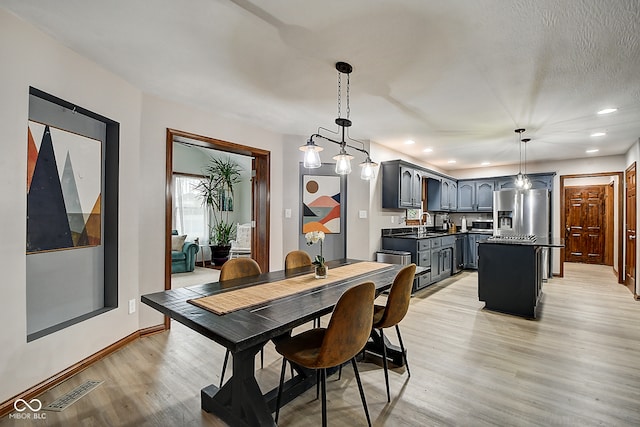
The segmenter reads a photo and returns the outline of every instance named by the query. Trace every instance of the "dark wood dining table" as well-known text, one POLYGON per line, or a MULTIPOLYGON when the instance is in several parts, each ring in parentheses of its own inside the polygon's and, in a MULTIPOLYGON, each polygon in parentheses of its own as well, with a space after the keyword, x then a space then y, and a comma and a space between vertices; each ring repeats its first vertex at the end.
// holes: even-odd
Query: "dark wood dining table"
MULTIPOLYGON (((221 315, 192 304, 190 300, 248 287, 258 286, 312 273, 313 267, 304 267, 293 270, 270 272, 248 278, 192 286, 143 295, 140 301, 229 349, 233 355, 233 374, 221 388, 213 384, 201 389, 201 406, 205 411, 213 413, 232 426, 275 426, 272 414, 275 410, 277 387, 265 393, 261 391, 255 376, 254 357, 267 342, 289 335, 294 328, 330 312, 344 291, 353 286, 366 281, 374 282, 378 294, 390 287, 402 265, 382 264, 380 269, 331 282, 331 270, 338 267, 352 265, 361 261, 349 259, 327 262, 329 269, 329 278, 326 285, 221 315)), ((285 404, 316 384, 316 373, 295 366, 296 375, 284 384, 281 404, 285 404)), ((402 364, 400 349, 387 343, 388 358, 394 363, 402 364)), ((380 356, 382 342, 374 334, 367 348, 380 356)))

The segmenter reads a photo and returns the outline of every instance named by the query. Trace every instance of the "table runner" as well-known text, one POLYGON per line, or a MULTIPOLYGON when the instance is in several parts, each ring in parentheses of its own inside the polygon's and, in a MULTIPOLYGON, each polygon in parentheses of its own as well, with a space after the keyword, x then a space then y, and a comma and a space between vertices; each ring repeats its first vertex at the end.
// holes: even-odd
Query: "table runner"
POLYGON ((274 282, 270 282, 228 291, 205 297, 187 300, 188 302, 219 315, 221 315, 281 298, 305 291, 324 286, 352 277, 386 268, 393 264, 365 261, 329 269, 329 277, 325 279, 316 279, 314 273, 288 278, 274 282))

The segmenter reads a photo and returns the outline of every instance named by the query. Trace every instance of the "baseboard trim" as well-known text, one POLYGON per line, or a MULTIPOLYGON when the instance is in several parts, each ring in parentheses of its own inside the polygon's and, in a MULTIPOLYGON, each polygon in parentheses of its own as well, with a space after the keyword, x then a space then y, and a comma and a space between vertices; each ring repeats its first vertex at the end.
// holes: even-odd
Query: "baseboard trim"
POLYGON ((0 403, 0 417, 3 417, 14 410, 14 402, 18 399, 29 401, 85 369, 98 361, 140 338, 149 336, 166 330, 165 325, 161 324, 139 330, 123 338, 112 344, 77 363, 54 375, 4 402, 0 403))

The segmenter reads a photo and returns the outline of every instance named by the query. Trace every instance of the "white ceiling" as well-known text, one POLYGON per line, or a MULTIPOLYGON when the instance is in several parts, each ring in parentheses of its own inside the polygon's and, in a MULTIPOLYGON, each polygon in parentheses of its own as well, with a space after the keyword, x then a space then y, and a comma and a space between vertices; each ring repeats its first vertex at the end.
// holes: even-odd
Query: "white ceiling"
POLYGON ((312 1, 280 0, 122 0, 100 1, 66 0, 0 0, 0 5, 37 26, 67 46, 117 74, 148 93, 252 123, 257 126, 285 134, 310 135, 320 126, 333 129, 337 111, 337 61, 348 61, 354 68, 351 78, 351 137, 378 142, 448 170, 478 167, 483 160, 498 165, 518 163, 519 155, 515 127, 526 127, 527 157, 532 162, 586 157, 585 149, 599 148, 595 156, 624 154, 640 135, 640 1, 636 0, 334 0, 312 1), (598 116, 596 111, 608 106, 619 108, 614 114, 598 116), (605 137, 590 137, 591 132, 607 132, 605 137), (408 138, 416 144, 403 145, 408 138), (433 153, 422 153, 429 146, 433 153))

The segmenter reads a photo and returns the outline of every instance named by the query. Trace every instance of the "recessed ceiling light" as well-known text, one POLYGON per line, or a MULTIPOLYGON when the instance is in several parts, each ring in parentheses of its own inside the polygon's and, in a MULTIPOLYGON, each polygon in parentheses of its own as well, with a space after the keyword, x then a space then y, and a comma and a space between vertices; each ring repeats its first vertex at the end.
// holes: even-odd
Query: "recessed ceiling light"
POLYGON ((586 150, 586 153, 594 153, 599 151, 599 149, 590 149, 586 150))
POLYGON ((597 114, 601 114, 599 115, 612 113, 618 110, 617 109, 617 108, 605 108, 605 109, 598 111, 597 114))
POLYGON ((448 162, 449 164, 453 164, 456 163, 456 160, 449 160, 448 162))
POLYGON ((415 141, 413 140, 409 140, 405 141, 405 144, 409 145, 414 144, 415 144, 415 141))
POLYGON ((431 148, 425 148, 423 151, 423 152, 428 153, 434 152, 433 151, 433 149, 431 148))
POLYGON ((599 137, 604 136, 607 134, 604 132, 596 132, 589 135, 592 137, 599 137))
POLYGON ((482 162, 481 165, 483 166, 487 166, 491 164, 490 162, 486 161, 484 162, 482 162))

